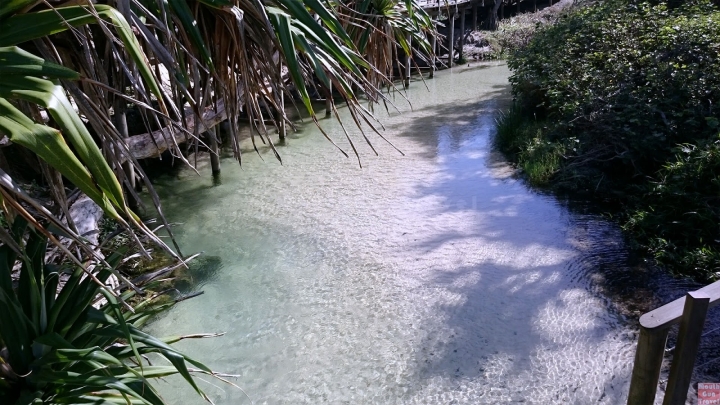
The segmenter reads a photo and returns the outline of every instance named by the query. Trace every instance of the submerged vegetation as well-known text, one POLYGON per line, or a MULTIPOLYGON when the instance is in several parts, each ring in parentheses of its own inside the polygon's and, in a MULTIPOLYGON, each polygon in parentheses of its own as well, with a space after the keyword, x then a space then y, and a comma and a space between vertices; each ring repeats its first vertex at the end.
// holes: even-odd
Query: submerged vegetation
POLYGON ((560 190, 586 194, 612 208, 636 247, 646 250, 660 263, 679 273, 701 278, 717 278, 720 267, 720 187, 720 108, 720 7, 710 2, 701 0, 683 3, 612 0, 582 7, 570 12, 555 24, 539 30, 527 44, 511 54, 508 62, 513 72, 511 80, 516 101, 508 113, 500 117, 497 144, 516 161, 531 183, 560 190))

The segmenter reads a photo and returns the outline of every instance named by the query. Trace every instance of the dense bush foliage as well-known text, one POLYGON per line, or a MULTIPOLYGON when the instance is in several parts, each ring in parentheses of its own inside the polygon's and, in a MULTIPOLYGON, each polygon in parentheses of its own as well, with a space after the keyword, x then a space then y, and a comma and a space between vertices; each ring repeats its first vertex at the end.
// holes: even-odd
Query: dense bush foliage
POLYGON ((500 45, 505 52, 513 52, 528 45, 538 30, 548 25, 552 25, 573 8, 573 1, 559 1, 552 6, 544 8, 536 12, 531 12, 518 14, 498 22, 498 29, 494 32, 498 38, 500 45))
POLYGON ((498 21, 496 30, 489 31, 487 30, 475 31, 466 37, 464 52, 467 56, 486 60, 491 59, 504 59, 511 53, 527 45, 534 36, 536 31, 549 24, 553 24, 571 8, 573 3, 566 0, 536 12, 523 13, 498 21))
POLYGON ((720 9, 708 1, 696 1, 675 7, 631 0, 612 0, 573 11, 553 25, 541 29, 527 45, 513 54, 508 62, 514 73, 511 80, 516 98, 514 109, 501 122, 498 141, 500 147, 514 155, 532 182, 594 194, 601 200, 622 207, 624 226, 638 245, 649 250, 661 262, 681 272, 712 277, 720 265, 719 206, 720 147, 718 143, 720 126, 720 26, 720 9))

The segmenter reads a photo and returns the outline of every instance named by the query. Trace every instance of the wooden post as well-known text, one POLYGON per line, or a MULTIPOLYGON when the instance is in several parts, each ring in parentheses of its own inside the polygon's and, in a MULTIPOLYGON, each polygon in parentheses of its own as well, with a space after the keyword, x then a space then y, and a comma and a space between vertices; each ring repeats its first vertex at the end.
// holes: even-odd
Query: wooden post
MULTIPOLYGON (((279 102, 279 108, 277 114, 276 120, 278 123, 278 127, 279 139, 285 139, 286 135, 286 126, 284 116, 284 92, 280 89, 279 102)), ((279 64, 280 76, 282 80, 282 64, 279 64)))
POLYGON ((671 367, 666 395, 665 404, 682 404, 686 396, 697 350, 699 337, 701 333, 707 309, 720 304, 720 280, 643 315, 640 318, 640 333, 632 375, 627 405, 650 405, 654 403, 668 330, 676 323, 681 323, 677 348, 671 367))
POLYGON ((278 133, 281 140, 286 138, 286 126, 284 118, 284 111, 283 113, 284 105, 284 97, 285 96, 281 95, 279 110, 276 115, 276 119, 278 126, 278 133))
POLYGON ((411 68, 412 48, 411 37, 408 33, 407 38, 407 39, 409 50, 406 56, 405 77, 404 82, 404 86, 406 89, 409 87, 410 81, 411 68))
MULTIPOLYGON (((431 48, 432 53, 431 58, 431 64, 430 69, 429 78, 433 78, 434 76, 434 72, 436 68, 436 59, 437 49, 436 51, 437 43, 437 36, 433 35, 432 39, 431 48)), ((433 27, 436 32, 437 32, 437 26, 435 22, 433 22, 433 27)))
MULTIPOLYGON (((506 1, 502 0, 501 7, 501 15, 500 19, 503 20, 505 18, 504 9, 505 2, 506 1)), ((553 0, 549 0, 551 1, 553 0)))
MULTIPOLYGON (((114 107, 114 125, 122 138, 129 138, 129 133, 127 121, 126 108, 124 99, 117 97, 114 107)), ((128 161, 123 164, 123 168, 130 184, 134 189, 136 186, 136 181, 134 169, 131 162, 128 161)))
POLYGON ((663 405, 684 405, 686 400, 695 361, 699 346, 705 320, 710 301, 709 295, 702 292, 695 291, 687 293, 678 335, 678 340, 673 358, 663 405))
POLYGON ((330 117, 332 113, 332 82, 330 82, 328 89, 327 87, 326 102, 326 117, 330 117))
POLYGON ((533 8, 534 12, 537 12, 537 0, 533 0, 533 8))
POLYGON ((212 172, 213 177, 217 177, 221 171, 219 161, 219 148, 218 139, 214 128, 208 128, 207 132, 209 136, 210 145, 210 156, 212 172))
MULTIPOLYGON (((395 60, 393 57, 393 52, 395 45, 393 41, 388 40, 386 43, 386 50, 387 58, 390 62, 389 71, 389 82, 392 83, 394 79, 393 74, 394 73, 393 62, 395 60)), ((385 33, 388 38, 393 38, 391 31, 391 27, 390 27, 389 23, 386 23, 385 28, 385 33)), ((390 87, 392 84, 387 85, 390 87)))
POLYGON ((454 55, 454 42, 455 20, 455 14, 451 12, 451 15, 449 16, 450 20, 450 29, 449 42, 448 51, 449 49, 448 67, 452 67, 454 55))
POLYGON ((654 330, 641 326, 632 375, 629 395, 627 405, 653 405, 658 384, 665 348, 668 332, 666 328, 654 330))
MULTIPOLYGON (((127 121, 126 107, 125 100, 116 96, 114 106, 114 121, 113 123, 122 138, 129 138, 129 133, 127 121)), ((137 185, 134 167, 132 161, 128 160, 121 164, 130 188, 137 191, 137 185)), ((134 210, 138 207, 138 203, 132 195, 132 193, 128 193, 128 200, 130 208, 134 210)))
POLYGON ((478 29, 478 7, 477 3, 473 3, 472 10, 472 30, 474 31, 478 29))
POLYGON ((552 6, 553 5, 553 1, 551 0, 549 0, 549 6, 552 6))
POLYGON ((463 53, 464 49, 465 27, 465 9, 463 8, 460 12, 460 41, 459 60, 463 60, 464 59, 464 55, 463 53))

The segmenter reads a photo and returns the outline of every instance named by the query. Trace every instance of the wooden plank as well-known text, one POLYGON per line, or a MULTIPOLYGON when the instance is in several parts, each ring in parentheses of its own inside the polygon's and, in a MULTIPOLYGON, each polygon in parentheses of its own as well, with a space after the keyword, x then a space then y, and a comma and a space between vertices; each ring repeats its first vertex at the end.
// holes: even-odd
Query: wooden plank
MULTIPOLYGON (((640 325, 650 330, 668 328, 679 322, 682 315, 685 302, 685 297, 680 298, 641 316, 640 321, 640 325)), ((720 280, 696 291, 709 295, 709 309, 720 303, 720 280)))
POLYGON ((668 333, 668 329, 651 330, 641 326, 631 380, 630 390, 627 403, 629 405, 653 405, 657 389, 665 348, 668 333))
POLYGON ((663 405, 684 405, 686 401, 691 378, 710 301, 710 297, 707 293, 696 291, 687 293, 680 325, 677 345, 674 353, 663 405))

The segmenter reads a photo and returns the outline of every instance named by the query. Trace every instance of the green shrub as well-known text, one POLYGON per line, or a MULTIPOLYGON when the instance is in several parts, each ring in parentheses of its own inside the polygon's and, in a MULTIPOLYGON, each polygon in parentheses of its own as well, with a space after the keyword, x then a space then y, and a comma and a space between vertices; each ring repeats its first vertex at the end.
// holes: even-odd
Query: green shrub
MULTIPOLYGON (((470 44, 474 42, 476 47, 479 45, 487 47, 482 53, 482 59, 500 59, 505 58, 508 54, 516 51, 527 45, 534 36, 537 31, 546 25, 554 23, 571 9, 571 2, 563 2, 536 12, 522 13, 509 18, 498 21, 498 26, 496 30, 489 31, 483 30, 473 34, 469 39, 470 44)), ((470 47, 470 55, 474 49, 470 47)))
POLYGON ((536 32, 543 27, 547 25, 552 25, 565 15, 570 10, 572 10, 572 2, 562 2, 535 12, 521 13, 506 19, 499 21, 497 30, 493 31, 496 35, 503 50, 507 52, 514 52, 526 47, 534 37, 536 32))
POLYGON ((552 25, 539 29, 527 45, 512 53, 508 61, 518 114, 533 118, 504 135, 499 145, 514 157, 531 178, 544 176, 556 186, 594 194, 596 198, 624 207, 624 226, 638 246, 646 249, 659 261, 685 273, 712 276, 720 264, 718 225, 720 221, 720 210, 715 208, 720 191, 717 182, 720 159, 717 142, 720 119, 720 11, 710 1, 695 1, 671 8, 665 3, 654 4, 632 0, 612 0, 571 11, 552 25), (531 160, 544 169, 533 175, 526 167, 531 160), (528 142, 529 133, 535 133, 532 142, 528 142))
POLYGON ((547 116, 556 126, 555 131, 578 135, 580 143, 576 156, 591 153, 597 154, 595 162, 610 158, 619 175, 625 173, 631 177, 654 174, 672 156, 674 147, 681 143, 692 143, 716 134, 720 111, 715 105, 720 99, 720 45, 720 14, 709 4, 683 8, 670 13, 664 5, 616 1, 609 1, 571 14, 556 24, 544 29, 525 47, 514 53, 508 62, 514 73, 511 79, 515 92, 525 103, 525 107, 539 116, 547 116))
POLYGON ((716 140, 705 144, 695 145, 682 145, 677 148, 675 160, 659 171, 657 181, 650 184, 649 189, 642 197, 642 201, 635 202, 626 222, 624 228, 634 234, 636 240, 648 249, 659 262, 671 265, 679 263, 685 272, 698 276, 717 273, 720 269, 720 243, 719 239, 720 221, 720 141, 716 140))

